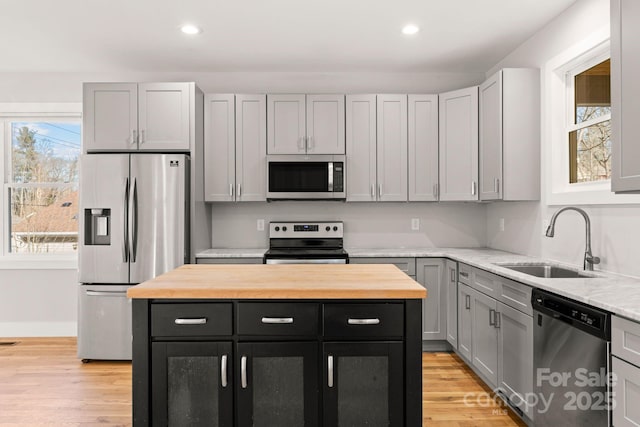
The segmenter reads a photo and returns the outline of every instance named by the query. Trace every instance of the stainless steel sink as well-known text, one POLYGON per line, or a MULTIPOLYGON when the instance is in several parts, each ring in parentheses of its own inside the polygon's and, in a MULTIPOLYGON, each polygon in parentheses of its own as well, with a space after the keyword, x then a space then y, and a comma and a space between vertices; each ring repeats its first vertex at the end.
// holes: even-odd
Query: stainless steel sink
POLYGON ((537 277, 544 278, 588 278, 597 277, 593 274, 585 273, 586 272, 566 268, 555 265, 544 263, 540 263, 538 264, 497 264, 495 265, 537 277))

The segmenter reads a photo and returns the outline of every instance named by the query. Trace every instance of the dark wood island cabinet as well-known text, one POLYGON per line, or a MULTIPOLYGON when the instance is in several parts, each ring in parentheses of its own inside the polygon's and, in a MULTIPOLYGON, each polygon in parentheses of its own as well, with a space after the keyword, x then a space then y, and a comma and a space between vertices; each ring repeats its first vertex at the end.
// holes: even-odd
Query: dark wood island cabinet
POLYGON ((420 426, 422 422, 421 310, 425 289, 392 265, 187 265, 130 289, 128 294, 133 300, 133 426, 299 427, 420 426))

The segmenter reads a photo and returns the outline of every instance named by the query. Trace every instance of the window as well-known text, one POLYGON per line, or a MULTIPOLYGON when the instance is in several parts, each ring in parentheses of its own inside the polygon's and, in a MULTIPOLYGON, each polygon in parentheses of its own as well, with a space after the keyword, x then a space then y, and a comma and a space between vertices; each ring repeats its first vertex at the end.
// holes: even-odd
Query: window
POLYGON ((610 180, 611 172, 611 122, 610 59, 602 61, 597 58, 579 66, 567 73, 568 98, 570 107, 567 130, 568 134, 569 154, 569 183, 572 184, 606 180, 610 180))
POLYGON ((5 219, 3 253, 7 254, 68 255, 76 253, 78 238, 78 162, 81 149, 81 124, 79 118, 47 116, 41 117, 7 117, 2 120, 5 160, 5 198, 4 215, 5 219))

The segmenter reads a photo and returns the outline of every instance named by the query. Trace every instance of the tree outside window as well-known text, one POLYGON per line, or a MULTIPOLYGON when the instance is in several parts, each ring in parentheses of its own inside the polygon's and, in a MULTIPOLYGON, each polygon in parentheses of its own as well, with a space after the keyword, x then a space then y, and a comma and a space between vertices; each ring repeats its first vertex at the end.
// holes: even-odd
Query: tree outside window
POLYGON ((569 127, 569 183, 578 183, 609 180, 611 173, 611 125, 610 60, 607 59, 573 76, 573 119, 569 127))
POLYGON ((78 160, 80 152, 81 131, 80 122, 39 121, 35 122, 14 122, 8 123, 11 134, 11 178, 9 183, 10 211, 10 252, 38 254, 55 253, 71 253, 77 250, 78 230, 78 160))

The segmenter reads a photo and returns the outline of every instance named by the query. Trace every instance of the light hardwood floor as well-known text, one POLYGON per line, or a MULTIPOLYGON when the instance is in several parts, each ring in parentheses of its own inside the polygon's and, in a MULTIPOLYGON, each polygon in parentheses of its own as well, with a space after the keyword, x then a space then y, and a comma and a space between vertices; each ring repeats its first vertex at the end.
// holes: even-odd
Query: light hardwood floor
MULTIPOLYGON (((76 356, 76 338, 0 338, 0 342, 18 341, 18 345, 8 346, 0 345, 0 426, 131 426, 131 364, 126 362, 92 362, 84 365, 76 356)), ((502 405, 497 404, 491 393, 458 357, 449 353, 423 353, 423 400, 424 426, 471 427, 525 426, 522 422, 502 405)))

